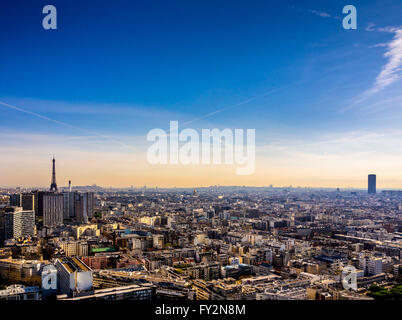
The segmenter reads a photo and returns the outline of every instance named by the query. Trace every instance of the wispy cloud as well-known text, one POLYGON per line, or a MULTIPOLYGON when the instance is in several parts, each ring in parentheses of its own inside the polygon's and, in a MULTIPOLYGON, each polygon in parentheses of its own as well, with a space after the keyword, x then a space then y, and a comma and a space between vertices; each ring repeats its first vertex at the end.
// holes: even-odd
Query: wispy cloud
POLYGON ((371 48, 386 47, 389 45, 386 43, 379 43, 371 46, 368 47, 371 48))
POLYGON ((386 186, 400 187, 402 182, 400 175, 395 173, 402 171, 402 148, 399 142, 402 137, 402 130, 387 130, 360 130, 341 132, 324 133, 304 140, 298 137, 291 137, 270 142, 256 147, 257 157, 257 171, 260 176, 264 176, 265 171, 270 171, 270 174, 283 173, 282 178, 288 180, 290 175, 293 181, 299 179, 307 181, 318 179, 334 180, 338 179, 342 180, 341 184, 345 185, 349 183, 362 186, 366 183, 365 178, 368 173, 376 172, 381 179, 382 188, 386 186), (259 166, 259 161, 263 162, 259 166))
POLYGON ((160 108, 152 106, 134 104, 89 102, 70 102, 54 100, 31 98, 18 98, 14 97, 0 96, 0 101, 5 101, 9 104, 14 105, 23 105, 26 110, 34 109, 38 113, 55 114, 59 114, 92 115, 118 115, 126 117, 147 118, 162 118, 167 119, 172 118, 172 115, 179 116, 179 113, 168 112, 160 108))
POLYGON ((402 59, 402 29, 396 29, 394 38, 387 46, 387 50, 383 56, 389 59, 383 67, 379 75, 377 76, 376 81, 373 87, 369 92, 371 93, 375 93, 381 90, 400 79, 401 75, 402 59))
POLYGON ((382 67, 380 72, 377 76, 371 88, 370 88, 354 98, 349 106, 342 109, 341 112, 346 111, 358 105, 389 86, 401 79, 402 73, 402 27, 395 27, 391 26, 376 28, 374 24, 369 24, 365 31, 374 31, 391 33, 395 34, 391 41, 384 43, 380 43, 371 47, 384 47, 386 50, 383 56, 388 60, 382 67))
POLYGON ((332 16, 326 12, 322 11, 315 10, 311 9, 310 9, 307 11, 321 17, 329 18, 332 16))
POLYGON ((282 140, 263 145, 257 147, 257 151, 262 152, 272 151, 276 153, 279 151, 290 153, 304 154, 307 156, 329 154, 339 157, 343 157, 347 153, 351 154, 356 153, 367 152, 371 154, 376 153, 380 150, 384 151, 388 154, 400 155, 402 149, 397 142, 402 138, 402 130, 390 130, 372 131, 360 130, 336 133, 328 133, 324 134, 318 139, 311 138, 307 141, 299 140, 293 138, 289 140, 282 140), (376 148, 373 147, 375 144, 376 148))
POLYGON ((324 11, 314 10, 315 9, 310 9, 307 11, 315 15, 325 18, 330 18, 338 20, 342 20, 341 19, 339 16, 334 16, 324 11))
POLYGON ((376 25, 370 21, 364 30, 368 32, 381 32, 394 33, 402 29, 402 26, 394 26, 376 27, 376 25))
POLYGON ((328 18, 332 19, 341 20, 341 17, 332 15, 329 13, 328 12, 314 9, 305 9, 297 8, 294 6, 290 6, 291 9, 302 12, 307 12, 323 18, 328 18))

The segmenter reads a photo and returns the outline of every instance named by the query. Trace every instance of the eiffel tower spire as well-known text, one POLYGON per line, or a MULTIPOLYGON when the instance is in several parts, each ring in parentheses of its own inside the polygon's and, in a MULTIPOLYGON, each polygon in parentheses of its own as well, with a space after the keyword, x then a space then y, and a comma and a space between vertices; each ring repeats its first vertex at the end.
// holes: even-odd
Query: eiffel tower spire
POLYGON ((53 156, 52 164, 53 162, 52 173, 52 179, 50 187, 50 191, 56 191, 58 190, 57 188, 56 179, 55 164, 55 160, 53 156))

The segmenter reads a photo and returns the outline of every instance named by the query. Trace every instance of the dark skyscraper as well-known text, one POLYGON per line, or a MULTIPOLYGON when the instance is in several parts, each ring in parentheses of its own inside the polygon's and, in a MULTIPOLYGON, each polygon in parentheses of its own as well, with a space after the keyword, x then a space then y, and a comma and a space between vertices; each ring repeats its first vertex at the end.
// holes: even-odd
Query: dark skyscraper
POLYGON ((59 190, 57 188, 56 179, 55 164, 55 160, 53 157, 52 163, 53 161, 52 174, 52 179, 50 187, 50 191, 55 191, 59 190))
POLYGON ((35 200, 35 195, 31 193, 21 193, 23 194, 17 193, 19 194, 14 194, 10 195, 10 206, 14 206, 21 207, 25 210, 35 210, 35 205, 36 207, 35 200))
POLYGON ((376 176, 375 174, 372 174, 368 175, 368 194, 376 194, 376 176))
POLYGON ((44 192, 42 195, 43 225, 46 227, 56 227, 62 225, 63 223, 64 199, 63 194, 59 193, 49 192, 44 192))

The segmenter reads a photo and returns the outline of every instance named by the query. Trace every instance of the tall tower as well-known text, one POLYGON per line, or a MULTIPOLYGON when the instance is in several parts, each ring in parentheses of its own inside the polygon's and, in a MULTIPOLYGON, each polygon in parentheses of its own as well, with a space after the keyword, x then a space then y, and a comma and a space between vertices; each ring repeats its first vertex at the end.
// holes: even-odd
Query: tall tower
POLYGON ((376 176, 375 174, 372 174, 368 175, 368 194, 376 194, 376 176))
POLYGON ((53 162, 52 173, 52 179, 50 187, 50 191, 56 191, 58 190, 57 188, 56 179, 55 164, 55 160, 53 156, 52 164, 53 162))

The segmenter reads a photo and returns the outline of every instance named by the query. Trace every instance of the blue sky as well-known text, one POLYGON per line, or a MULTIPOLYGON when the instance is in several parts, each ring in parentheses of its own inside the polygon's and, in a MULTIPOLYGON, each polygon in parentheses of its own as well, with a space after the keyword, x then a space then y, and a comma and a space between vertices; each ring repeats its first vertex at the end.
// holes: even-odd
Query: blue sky
MULTIPOLYGON (((184 1, 50 1, 58 10, 58 30, 45 31, 42 27, 42 8, 49 1, 31 1, 5 0, 0 3, 0 101, 19 109, 0 105, 0 149, 11 158, 0 164, 3 169, 13 166, 22 174, 15 178, 3 172, 3 185, 47 183, 48 177, 30 177, 23 162, 15 164, 14 158, 30 158, 35 165, 48 161, 49 155, 65 155, 60 148, 60 140, 67 154, 91 150, 106 156, 144 152, 146 145, 144 138, 148 131, 156 127, 168 128, 170 120, 191 121, 192 128, 255 128, 260 163, 254 179, 223 178, 221 184, 294 184, 320 186, 364 186, 366 173, 377 172, 383 175, 386 187, 402 186, 402 173, 396 173, 402 150, 397 144, 401 137, 402 104, 401 75, 402 34, 398 33, 402 25, 402 2, 397 0, 377 1, 184 1), (344 30, 342 26, 342 7, 348 4, 356 5, 358 15, 358 30, 344 30)), ((166 168, 159 172, 166 185, 175 185, 166 168)), ((134 169, 130 178, 146 185, 147 177, 138 178, 134 169)), ((94 175, 88 183, 97 182, 94 175)), ((124 180, 121 184, 136 184, 124 180)), ((192 183, 182 180, 183 186, 192 183)))

